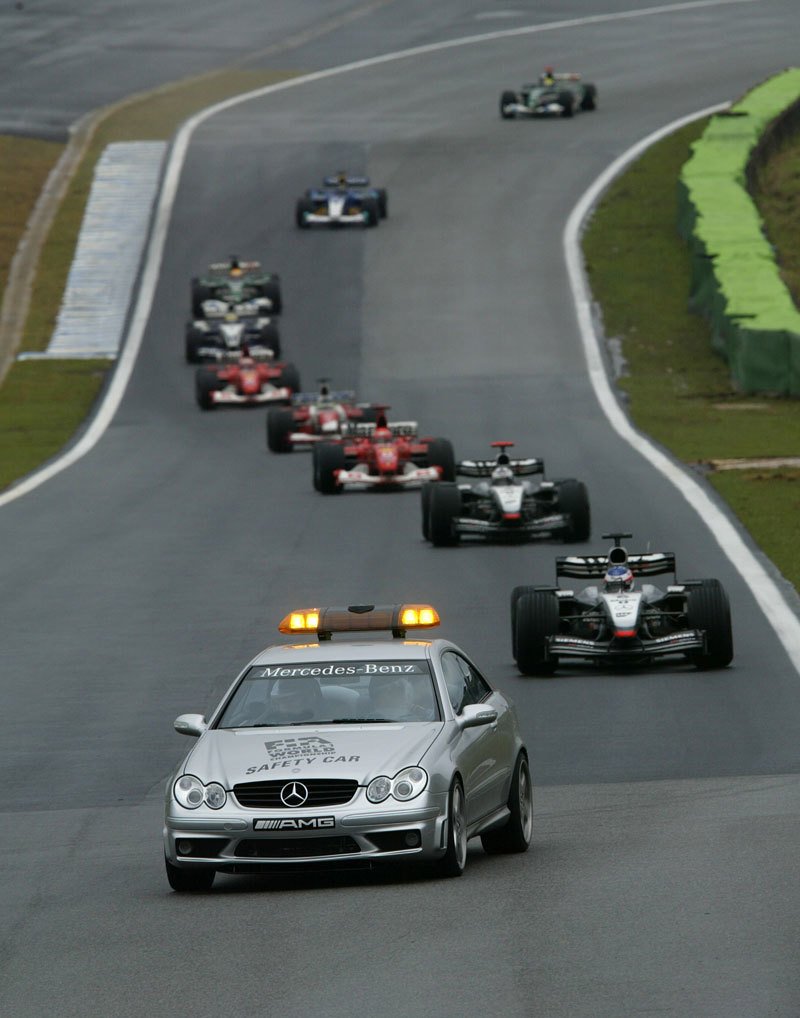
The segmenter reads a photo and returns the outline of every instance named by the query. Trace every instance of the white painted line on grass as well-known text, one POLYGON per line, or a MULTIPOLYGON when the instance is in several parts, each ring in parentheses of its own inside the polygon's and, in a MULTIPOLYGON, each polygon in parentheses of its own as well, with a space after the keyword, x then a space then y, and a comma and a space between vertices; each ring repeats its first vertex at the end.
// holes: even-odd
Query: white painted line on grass
POLYGON ((645 436, 635 429, 619 403, 611 386, 592 312, 592 297, 584 269, 580 240, 582 229, 588 215, 610 183, 649 147, 689 123, 727 108, 727 103, 701 110, 670 123, 638 142, 610 164, 583 195, 569 216, 563 235, 563 247, 589 376, 598 401, 610 424, 620 437, 636 450, 678 490, 697 513, 753 594, 795 667, 800 671, 800 621, 787 602, 780 588, 742 538, 736 528, 687 469, 675 463, 645 436))

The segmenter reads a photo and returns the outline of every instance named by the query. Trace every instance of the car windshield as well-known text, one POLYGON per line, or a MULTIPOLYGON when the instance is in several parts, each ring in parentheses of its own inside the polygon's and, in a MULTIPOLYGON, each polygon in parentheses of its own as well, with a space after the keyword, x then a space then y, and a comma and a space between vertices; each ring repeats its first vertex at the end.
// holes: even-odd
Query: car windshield
POLYGON ((328 724, 398 722, 426 722, 439 720, 441 716, 428 660, 333 661, 303 664, 293 663, 251 666, 235 689, 215 727, 226 728, 294 726, 328 724))

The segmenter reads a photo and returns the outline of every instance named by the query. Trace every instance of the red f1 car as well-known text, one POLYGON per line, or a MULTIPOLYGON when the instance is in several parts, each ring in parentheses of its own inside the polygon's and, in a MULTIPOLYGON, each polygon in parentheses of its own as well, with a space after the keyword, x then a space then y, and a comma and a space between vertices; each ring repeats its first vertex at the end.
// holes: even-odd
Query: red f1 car
POLYGON ((301 389, 299 374, 295 366, 289 363, 275 363, 270 359, 262 360, 253 358, 245 348, 234 362, 224 365, 198 368, 196 374, 196 399, 200 409, 209 410, 221 405, 250 406, 276 403, 289 404, 293 393, 301 389))
POLYGON ((318 394, 306 393, 297 393, 293 396, 291 407, 277 407, 269 409, 266 422, 266 436, 267 446, 272 452, 281 453, 291 452, 296 446, 307 447, 323 441, 337 440, 347 434, 352 423, 374 423, 384 406, 366 403, 356 403, 354 391, 331 391, 323 380, 318 394))
POLYGON ((455 459, 452 445, 449 440, 440 438, 418 437, 416 422, 388 422, 382 412, 375 424, 352 424, 347 435, 337 442, 324 442, 313 446, 313 481, 315 489, 324 494, 341 493, 346 487, 397 489, 433 480, 452 480, 455 476, 455 459))

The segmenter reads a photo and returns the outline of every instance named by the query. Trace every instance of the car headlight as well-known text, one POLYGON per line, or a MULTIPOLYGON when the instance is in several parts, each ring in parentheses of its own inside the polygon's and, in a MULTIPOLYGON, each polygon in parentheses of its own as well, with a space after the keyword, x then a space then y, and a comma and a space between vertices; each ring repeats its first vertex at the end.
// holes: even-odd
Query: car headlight
POLYGON ((417 796, 425 789, 428 779, 427 773, 421 767, 413 766, 402 770, 392 779, 385 776, 380 776, 373 779, 367 787, 366 795, 370 802, 377 803, 385 801, 390 795, 400 802, 409 801, 417 796))
POLYGON ((223 786, 218 783, 213 782, 206 786, 196 777, 192 775, 183 775, 175 781, 173 788, 174 797, 179 804, 188 809, 197 809, 204 803, 213 809, 220 809, 226 804, 227 794, 223 786))

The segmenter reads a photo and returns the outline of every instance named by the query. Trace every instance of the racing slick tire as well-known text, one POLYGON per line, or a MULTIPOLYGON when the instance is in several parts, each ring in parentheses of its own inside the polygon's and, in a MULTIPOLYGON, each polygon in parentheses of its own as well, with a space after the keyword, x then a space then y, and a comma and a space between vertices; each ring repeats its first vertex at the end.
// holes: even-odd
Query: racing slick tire
POLYGON ((271 323, 261 327, 259 332, 258 343, 266 347, 271 350, 275 359, 280 359, 281 347, 280 333, 277 325, 271 323))
POLYGON ((376 189, 376 197, 378 208, 380 218, 384 219, 388 217, 388 197, 387 190, 383 188, 376 189))
POLYGON ((436 438, 428 442, 427 459, 427 465, 440 467, 440 480, 450 482, 455 481, 456 474, 455 467, 455 458, 452 444, 448 439, 436 438))
POLYGON ((574 479, 568 479, 557 482, 558 500, 558 506, 559 510, 570 515, 571 523, 564 533, 565 540, 577 542, 589 541, 591 533, 591 518, 589 498, 587 489, 584 483, 574 479))
POLYGON ((201 283, 197 277, 193 277, 191 281, 191 301, 192 313, 196 319, 202 317, 202 305, 204 301, 211 298, 213 294, 211 288, 201 283))
POLYGON ((313 477, 315 489, 323 494, 337 494, 343 491, 342 485, 337 482, 335 471, 346 467, 346 457, 344 447, 331 443, 322 443, 313 447, 313 477))
POLYGON ((594 111, 597 107, 597 90, 595 85, 586 83, 584 87, 584 94, 580 104, 581 111, 594 111))
POLYGON ((520 752, 517 759, 511 783, 508 801, 509 819, 503 827, 494 829, 481 834, 481 842, 484 850, 488 855, 520 853, 527 851, 531 842, 533 830, 533 788, 528 761, 524 752, 520 752))
POLYGON ((205 892, 210 890, 215 879, 216 871, 210 867, 202 867, 180 868, 172 865, 165 855, 165 865, 168 883, 175 892, 205 892))
POLYGON ((215 405, 211 395, 213 392, 224 388, 225 382, 220 380, 214 371, 209 369, 199 368, 196 373, 195 384, 196 400, 199 407, 203 410, 213 410, 215 405))
POLYGON ((562 117, 569 118, 574 117, 574 97, 571 91, 565 90, 558 94, 558 102, 563 108, 562 117))
POLYGON ((533 593, 535 588, 531 585, 517 585, 512 590, 510 600, 512 654, 516 660, 516 622, 517 604, 522 596, 533 593))
POLYGON ((422 528, 423 538, 430 541, 430 503, 433 489, 438 482, 427 482, 421 486, 421 502, 422 528))
POLYGON ((733 657, 733 641, 729 601, 726 592, 718 579, 705 579, 700 581, 699 586, 688 588, 687 619, 689 628, 704 630, 706 635, 706 651, 691 651, 688 656, 698 669, 705 670, 723 668, 730 664, 733 657))
POLYGON ((282 366, 281 374, 274 380, 274 384, 279 387, 284 387, 288 388, 294 393, 301 392, 301 385, 299 373, 295 365, 291 363, 287 363, 282 366))
POLYGON ((461 877, 466 866, 467 856, 467 836, 466 805, 463 787, 460 778, 456 777, 451 785, 448 801, 447 836, 447 846, 444 856, 437 862, 436 867, 439 875, 449 878, 461 877))
POLYGON ((275 453, 288 453, 293 451, 293 445, 289 438, 294 426, 294 415, 292 409, 272 408, 268 410, 266 421, 266 439, 269 450, 275 453))
POLYGON ((500 115, 502 119, 514 119, 514 112, 506 112, 506 106, 519 101, 517 96, 513 91, 502 91, 499 105, 500 115))
POLYGON ((455 483, 439 481, 433 483, 430 496, 429 511, 429 538, 435 547, 453 546, 459 543, 460 535, 453 530, 452 521, 461 514, 462 501, 461 492, 455 483))
POLYGON ((519 598, 516 608, 516 630, 515 634, 516 646, 514 657, 519 670, 525 675, 538 676, 548 676, 554 673, 557 662, 547 657, 547 638, 559 633, 559 613, 557 597, 550 591, 534 591, 519 598))
POLYGON ((282 310, 282 294, 279 280, 275 275, 260 286, 261 296, 270 300, 272 305, 271 310, 276 314, 280 314, 282 310))
POLYGON ((377 199, 371 198, 365 198, 362 203, 363 210, 366 214, 365 227, 375 227, 379 225, 380 217, 379 204, 377 199))
POLYGON ((203 359, 199 353, 200 347, 211 345, 207 335, 189 326, 186 330, 185 341, 185 359, 187 363, 194 364, 201 363, 203 359))
POLYGON ((308 229, 310 225, 305 219, 305 213, 311 213, 314 209, 314 203, 309 197, 303 197, 297 200, 295 214, 295 221, 298 228, 303 229, 308 229))

